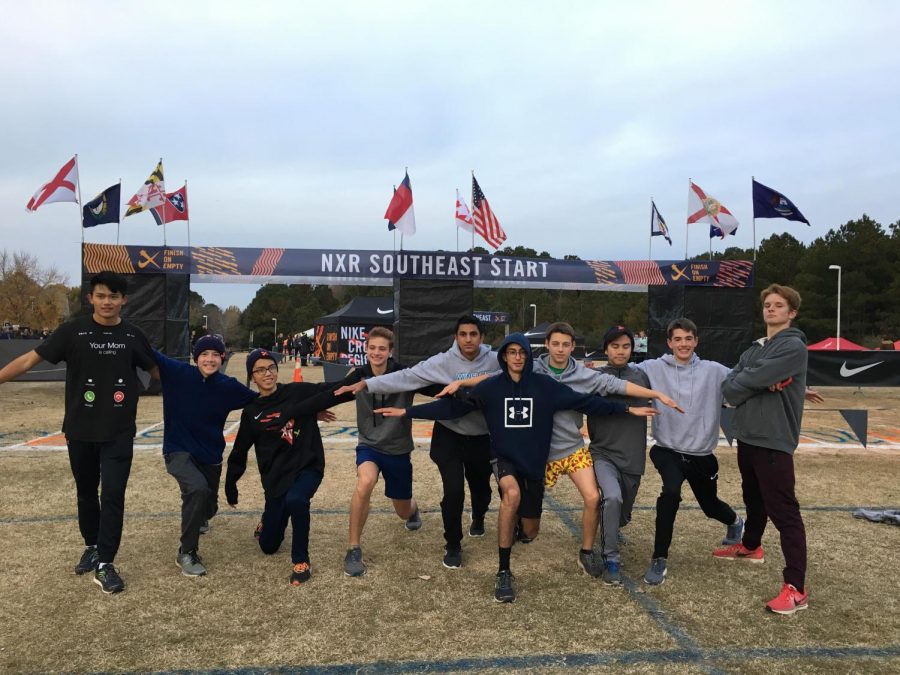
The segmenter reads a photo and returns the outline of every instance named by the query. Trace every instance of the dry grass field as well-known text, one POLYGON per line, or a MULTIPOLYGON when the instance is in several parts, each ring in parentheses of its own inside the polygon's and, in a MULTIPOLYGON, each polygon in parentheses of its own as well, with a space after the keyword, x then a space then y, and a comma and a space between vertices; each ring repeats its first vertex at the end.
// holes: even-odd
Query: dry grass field
MULTIPOLYGON (((464 568, 450 572, 441 566, 440 479, 426 452, 429 425, 416 423, 415 490, 425 521, 421 531, 408 533, 377 488, 362 544, 369 574, 356 580, 342 575, 350 495, 354 484, 353 404, 337 407, 338 421, 325 425, 327 473, 313 504, 311 543, 313 579, 299 588, 289 586, 289 541, 273 556, 263 556, 251 536, 264 501, 254 465, 241 481, 241 502, 235 511, 224 505, 200 545, 210 575, 195 580, 182 577, 174 562, 178 544, 179 494, 160 457, 162 401, 156 396, 141 399, 135 457, 127 499, 125 529, 117 564, 129 587, 122 595, 104 596, 90 579, 71 573, 82 547, 76 521, 74 487, 59 431, 62 413, 62 383, 11 384, 0 386, 0 529, 4 562, 0 570, 0 672, 277 672, 352 673, 436 672, 657 673, 899 672, 900 668, 900 599, 896 575, 900 528, 852 519, 851 511, 860 506, 900 508, 900 390, 828 389, 824 407, 805 415, 804 442, 797 455, 798 493, 808 529, 810 609, 788 618, 765 613, 763 605, 780 587, 782 559, 773 527, 765 533, 766 564, 753 566, 714 560, 709 553, 722 537, 722 526, 704 518, 687 490, 677 521, 667 583, 652 589, 640 581, 651 552, 658 477, 649 465, 623 550, 624 588, 610 588, 581 574, 576 562, 580 516, 578 494, 566 479, 548 493, 541 535, 532 545, 514 547, 513 564, 519 596, 513 605, 497 605, 492 597, 497 555, 494 508, 489 516, 487 537, 464 540, 464 568), (869 409, 869 449, 861 449, 835 408, 869 409)), ((740 488, 734 450, 723 444, 719 449, 722 497, 740 509, 740 488)), ((240 377, 244 359, 238 354, 229 372, 240 377)), ((303 369, 307 380, 322 379, 319 367, 303 369)))

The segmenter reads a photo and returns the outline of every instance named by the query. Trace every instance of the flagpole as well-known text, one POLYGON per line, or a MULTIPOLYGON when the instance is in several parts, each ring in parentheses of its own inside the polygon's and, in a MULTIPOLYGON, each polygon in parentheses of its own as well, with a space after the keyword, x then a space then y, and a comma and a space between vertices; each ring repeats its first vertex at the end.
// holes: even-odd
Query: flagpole
MULTIPOLYGON (((164 247, 167 247, 166 226, 166 204, 167 200, 165 194, 165 187, 164 172, 163 174, 163 189, 162 220, 164 239, 164 247)), ((163 158, 161 157, 159 161, 159 165, 162 166, 163 158)))
POLYGON ((120 176, 119 183, 119 209, 117 221, 117 239, 116 244, 119 245, 121 220, 122 216, 121 211, 121 190, 122 180, 120 176))
MULTIPOLYGON (((755 263, 757 256, 756 240, 755 223, 755 205, 751 204, 753 211, 752 227, 753 235, 753 259, 755 263)), ((751 191, 755 181, 755 177, 751 175, 751 191)))
MULTIPOLYGON (((685 249, 685 260, 688 260, 688 246, 689 228, 689 224, 686 219, 685 249)), ((690 216, 690 194, 692 185, 692 181, 689 177, 689 186, 688 207, 687 211, 688 215, 688 219, 690 216)))
POLYGON ((472 219, 473 219, 471 236, 471 250, 474 251, 474 238, 475 234, 474 219, 474 169, 471 170, 472 182, 472 191, 471 195, 472 207, 472 219))
POLYGON ((653 203, 653 199, 651 195, 651 226, 649 238, 648 249, 648 260, 652 262, 652 248, 653 230, 654 222, 653 203))
MULTIPOLYGON (((458 215, 454 214, 454 224, 456 227, 456 245, 457 253, 459 253, 459 226, 456 220, 457 216, 458 215)), ((457 187, 456 192, 458 198, 459 196, 459 190, 457 187)))
POLYGON ((81 231, 81 239, 83 245, 85 241, 84 229, 85 230, 83 221, 82 200, 80 188, 80 174, 78 170, 78 155, 76 152, 75 157, 76 174, 78 177, 77 183, 78 201, 79 223, 81 231))
POLYGON ((184 187, 185 205, 188 210, 187 227, 187 231, 188 249, 190 255, 190 249, 191 245, 190 241, 190 223, 189 214, 190 212, 188 200, 187 181, 186 178, 184 182, 184 187))

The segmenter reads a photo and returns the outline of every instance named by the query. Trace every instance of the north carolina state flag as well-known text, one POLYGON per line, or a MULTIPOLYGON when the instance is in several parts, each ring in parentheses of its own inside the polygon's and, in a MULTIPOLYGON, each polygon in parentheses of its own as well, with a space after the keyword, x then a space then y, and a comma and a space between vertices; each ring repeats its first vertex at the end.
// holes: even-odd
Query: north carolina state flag
POLYGON ((52 180, 42 185, 28 202, 25 208, 30 212, 35 212, 43 203, 64 202, 78 202, 77 194, 78 184, 77 154, 61 168, 52 180))
POLYGON ((384 216, 388 221, 388 231, 396 229, 407 235, 413 235, 416 231, 412 192, 408 172, 404 178, 399 187, 395 189, 394 194, 384 216))

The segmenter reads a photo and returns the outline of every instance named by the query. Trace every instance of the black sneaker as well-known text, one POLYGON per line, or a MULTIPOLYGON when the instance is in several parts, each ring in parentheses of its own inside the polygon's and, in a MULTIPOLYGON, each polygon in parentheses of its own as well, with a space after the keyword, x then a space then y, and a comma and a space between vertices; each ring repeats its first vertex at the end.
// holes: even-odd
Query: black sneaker
POLYGON ((99 558, 96 546, 90 546, 85 548, 79 562, 75 567, 75 575, 81 575, 94 571, 97 567, 99 562, 99 558))
POLYGON ((515 601, 516 595, 512 584, 513 574, 508 570, 497 572, 495 584, 495 601, 502 603, 511 603, 515 601))
POLYGON ((125 588, 125 583, 117 572, 113 564, 109 563, 102 566, 98 566, 94 573, 94 582, 97 583, 105 594, 112 594, 122 592, 125 588))
POLYGON ((519 520, 516 525, 514 533, 514 537, 517 542, 524 544, 530 544, 534 539, 529 537, 524 533, 522 526, 521 520, 519 520))
POLYGON ((459 569, 462 565, 462 559, 461 548, 457 547, 451 547, 447 546, 445 550, 445 554, 442 563, 445 568, 452 569, 459 569))
POLYGON ((469 537, 483 537, 485 533, 484 517, 476 518, 473 516, 471 524, 469 530, 469 537))

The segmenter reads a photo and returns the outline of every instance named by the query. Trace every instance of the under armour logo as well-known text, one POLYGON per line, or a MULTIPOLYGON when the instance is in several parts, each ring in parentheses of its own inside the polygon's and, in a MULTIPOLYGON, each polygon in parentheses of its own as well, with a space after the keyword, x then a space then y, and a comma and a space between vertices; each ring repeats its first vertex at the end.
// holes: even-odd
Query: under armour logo
POLYGON ((533 398, 505 398, 504 403, 505 418, 504 420, 504 427, 532 427, 532 422, 533 398))

